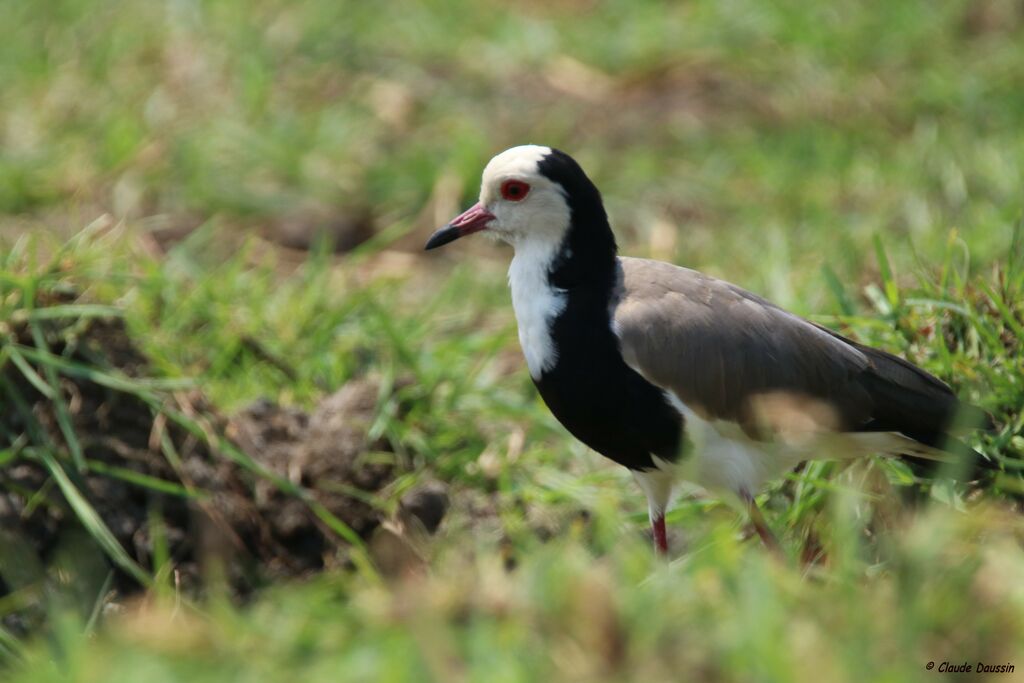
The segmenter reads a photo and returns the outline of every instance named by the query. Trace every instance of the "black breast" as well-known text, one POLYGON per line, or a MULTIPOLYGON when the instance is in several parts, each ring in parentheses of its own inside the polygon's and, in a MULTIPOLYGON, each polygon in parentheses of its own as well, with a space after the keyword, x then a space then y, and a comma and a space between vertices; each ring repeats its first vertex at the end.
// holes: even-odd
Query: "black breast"
POLYGON ((566 308, 551 324, 552 337, 558 352, 558 362, 535 382, 545 402, 556 417, 574 436, 599 453, 631 469, 647 469, 653 467, 652 454, 671 462, 678 457, 682 432, 682 417, 660 389, 648 382, 623 362, 617 339, 611 329, 607 299, 598 300, 585 290, 569 290, 566 308))

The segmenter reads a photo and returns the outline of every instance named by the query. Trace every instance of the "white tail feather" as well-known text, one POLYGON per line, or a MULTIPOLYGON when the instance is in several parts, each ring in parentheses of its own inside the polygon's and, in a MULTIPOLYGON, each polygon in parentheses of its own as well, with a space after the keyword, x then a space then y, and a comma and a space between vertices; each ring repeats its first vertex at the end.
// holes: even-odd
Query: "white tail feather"
POLYGON ((952 455, 940 449, 923 444, 911 438, 897 432, 862 432, 844 434, 845 440, 850 442, 855 451, 852 456, 876 454, 882 454, 892 456, 912 456, 940 462, 950 462, 954 459, 952 455))

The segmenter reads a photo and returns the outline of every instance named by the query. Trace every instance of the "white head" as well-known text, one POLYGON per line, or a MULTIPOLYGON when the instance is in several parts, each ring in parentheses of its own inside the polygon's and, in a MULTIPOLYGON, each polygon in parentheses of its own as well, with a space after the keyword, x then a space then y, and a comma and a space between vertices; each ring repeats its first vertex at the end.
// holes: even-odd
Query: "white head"
POLYGON ((509 280, 521 343, 532 375, 538 379, 558 360, 551 329, 551 320, 566 307, 567 291, 587 282, 609 293, 617 275, 616 246, 598 190, 575 161, 566 153, 547 147, 529 145, 511 148, 494 157, 484 169, 479 202, 433 234, 424 248, 431 250, 474 232, 485 231, 513 245, 516 253, 509 270, 509 280))
POLYGON ((469 234, 483 230, 515 246, 520 246, 528 242, 560 243, 570 226, 571 214, 565 187, 545 175, 543 162, 553 154, 552 148, 535 145, 525 145, 508 149, 491 159, 483 171, 479 202, 436 232, 427 243, 426 249, 432 249, 469 234))

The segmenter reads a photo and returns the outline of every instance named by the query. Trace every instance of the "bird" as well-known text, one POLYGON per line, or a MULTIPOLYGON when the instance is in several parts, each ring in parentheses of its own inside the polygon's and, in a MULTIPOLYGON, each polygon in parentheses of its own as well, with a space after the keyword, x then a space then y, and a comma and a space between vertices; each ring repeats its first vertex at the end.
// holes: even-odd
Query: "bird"
POLYGON ((767 547, 778 550, 779 544, 754 499, 765 484, 806 460, 848 458, 877 454, 942 459, 957 441, 949 434, 956 424, 989 420, 982 410, 961 402, 945 383, 906 360, 809 321, 731 283, 672 263, 621 256, 599 190, 572 156, 552 147, 522 144, 499 153, 483 169, 479 201, 432 234, 424 248, 432 250, 479 231, 510 244, 514 251, 508 275, 519 340, 532 381, 549 409, 566 430, 591 449, 629 469, 646 498, 655 552, 668 554, 665 515, 678 483, 689 482, 746 511, 754 528, 767 547))

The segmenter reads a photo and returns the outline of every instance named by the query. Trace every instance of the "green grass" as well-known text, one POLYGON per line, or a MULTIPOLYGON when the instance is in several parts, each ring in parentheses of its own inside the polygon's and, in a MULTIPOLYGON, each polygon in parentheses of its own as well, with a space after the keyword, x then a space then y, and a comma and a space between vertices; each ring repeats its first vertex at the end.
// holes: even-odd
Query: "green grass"
MULTIPOLYGON (((0 2, 0 365, 54 401, 59 433, 0 434, 0 469, 40 461, 101 554, 155 586, 144 601, 108 616, 103 574, 84 559, 24 570, 28 588, 0 598, 0 616, 34 603, 50 614, 45 628, 22 640, 0 629, 0 658, 10 681, 261 680, 931 680, 928 661, 1013 663, 1024 672, 1024 527, 1005 496, 1024 492, 1019 474, 1024 455, 1024 15, 1014 2, 773 3, 731 2, 468 3, 92 2, 0 2), (1006 469, 979 498, 950 483, 915 484, 932 502, 917 507, 901 501, 912 475, 897 463, 880 461, 849 468, 818 462, 774 484, 761 500, 791 559, 776 563, 743 534, 743 520, 714 500, 684 496, 669 517, 678 559, 664 567, 648 551, 645 504, 625 471, 604 462, 567 436, 539 401, 520 360, 505 281, 506 250, 467 241, 429 258, 413 254, 436 223, 472 201, 484 162, 504 147, 525 142, 556 145, 575 155, 601 187, 624 252, 671 260, 727 278, 820 322, 918 362, 995 415, 998 429, 971 442, 1006 469), (368 569, 273 588, 241 607, 217 592, 193 603, 175 591, 167 561, 136 567, 77 492, 76 473, 88 467, 68 420, 62 381, 77 373, 147 398, 154 411, 166 410, 165 391, 198 386, 219 410, 232 411, 262 396, 306 407, 351 379, 373 373, 399 389, 380 405, 372 431, 391 442, 409 471, 382 506, 420 477, 450 482, 455 507, 432 551, 428 577, 385 585, 368 569), (124 377, 94 366, 74 367, 43 352, 51 323, 114 314, 152 361, 152 377, 124 377), (346 257, 322 248, 298 257, 257 237, 288 221, 317 223, 368 211, 381 234, 346 257), (157 227, 201 227, 165 252, 154 248, 157 227), (11 330, 26 323, 33 343, 14 343, 11 330), (806 568, 795 558, 821 552, 828 560, 806 568)), ((0 410, 22 410, 8 386, 0 410)))
MULTIPOLYGON (((192 680, 483 680, 816 680, 891 681, 928 680, 927 661, 951 661, 1017 662, 1024 596, 1017 580, 1022 554, 1010 520, 935 514, 901 530, 901 548, 888 547, 879 566, 848 557, 817 577, 775 564, 750 544, 740 545, 726 524, 699 540, 684 561, 661 567, 638 538, 619 540, 614 554, 596 557, 576 543, 555 542, 536 548, 514 573, 507 573, 486 550, 474 558, 440 561, 433 577, 392 589, 327 579, 271 593, 243 613, 218 602, 199 613, 165 604, 143 606, 114 622, 97 642, 81 638, 81 622, 63 622, 54 637, 52 661, 33 658, 33 670, 16 680, 61 681, 69 670, 77 681, 192 680), (966 540, 983 533, 984 543, 966 540)), ((857 524, 848 519, 841 543, 855 542, 857 524)))

